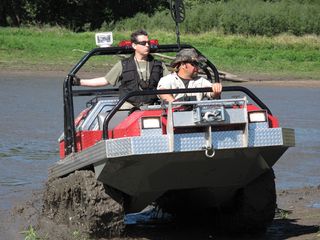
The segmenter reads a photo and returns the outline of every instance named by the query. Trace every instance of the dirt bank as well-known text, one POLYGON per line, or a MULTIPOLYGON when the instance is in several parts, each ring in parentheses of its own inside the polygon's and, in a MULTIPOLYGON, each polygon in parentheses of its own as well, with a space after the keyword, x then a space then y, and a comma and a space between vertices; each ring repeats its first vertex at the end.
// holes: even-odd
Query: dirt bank
MULTIPOLYGON (((272 240, 291 239, 299 240, 316 239, 320 239, 320 186, 316 187, 306 187, 298 189, 282 190, 277 193, 278 210, 275 218, 272 224, 268 229, 265 235, 255 236, 247 235, 243 236, 239 235, 228 235, 228 233, 217 233, 209 229, 206 229, 200 226, 182 226, 158 224, 159 225, 127 227, 125 233, 125 237, 115 239, 131 240, 162 239, 213 239, 222 240, 229 239, 233 240, 256 239, 268 239, 272 240)), ((0 223, 1 239, 24 239, 24 235, 20 233, 31 225, 41 235, 43 239, 89 239, 80 233, 81 227, 78 229, 72 229, 63 224, 57 225, 44 216, 41 216, 42 206, 42 191, 37 191, 28 196, 29 200, 24 202, 16 202, 15 207, 9 211, 0 210, 0 223)), ((108 238, 97 238, 100 240, 108 238)))

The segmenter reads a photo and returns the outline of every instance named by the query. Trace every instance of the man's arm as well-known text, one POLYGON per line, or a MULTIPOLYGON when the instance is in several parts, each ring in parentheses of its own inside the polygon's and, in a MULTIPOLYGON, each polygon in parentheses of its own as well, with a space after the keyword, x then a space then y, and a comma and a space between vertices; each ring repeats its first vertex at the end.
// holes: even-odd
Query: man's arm
POLYGON ((76 82, 77 83, 73 85, 87 86, 90 87, 99 87, 109 85, 116 85, 117 81, 118 81, 120 76, 122 73, 122 65, 120 60, 119 62, 115 64, 107 74, 107 75, 103 77, 99 77, 90 79, 81 79, 77 77, 76 82))
POLYGON ((99 78, 87 79, 80 79, 80 86, 96 87, 105 86, 110 84, 105 77, 97 77, 99 78))
MULTIPOLYGON (((160 99, 161 99, 168 102, 173 102, 175 99, 172 94, 161 94, 163 95, 159 95, 160 99)), ((163 88, 158 88, 158 90, 166 90, 163 88)))

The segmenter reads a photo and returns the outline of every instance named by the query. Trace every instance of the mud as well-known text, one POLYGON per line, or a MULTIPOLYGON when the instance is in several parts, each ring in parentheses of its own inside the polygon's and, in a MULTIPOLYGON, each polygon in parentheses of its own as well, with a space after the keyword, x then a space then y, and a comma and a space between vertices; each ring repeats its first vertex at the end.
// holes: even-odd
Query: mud
MULTIPOLYGON (((122 237, 115 237, 111 238, 109 233, 98 236, 91 233, 95 231, 101 230, 101 225, 95 225, 88 226, 86 222, 76 217, 73 219, 66 213, 69 217, 69 219, 64 218, 60 223, 53 221, 52 214, 49 206, 42 208, 43 204, 49 204, 43 202, 43 195, 46 202, 50 195, 51 203, 58 201, 55 196, 51 195, 52 191, 37 191, 30 195, 28 201, 21 203, 16 203, 16 206, 8 214, 1 213, 1 228, 7 228, 6 234, 0 239, 24 239, 21 232, 32 225, 41 238, 50 240, 57 239, 108 239, 137 240, 148 239, 152 240, 157 239, 213 239, 222 240, 229 239, 233 240, 254 239, 268 239, 272 240, 291 239, 299 240, 316 239, 320 239, 320 185, 317 187, 306 187, 297 189, 283 190, 277 192, 277 202, 278 206, 275 219, 265 234, 259 235, 231 235, 226 232, 220 232, 219 229, 212 229, 196 224, 199 219, 194 219, 194 222, 187 225, 180 225, 173 223, 167 224, 159 222, 155 224, 127 226, 123 233, 122 237)), ((102 216, 96 213, 103 211, 99 197, 88 203, 88 216, 95 217, 102 216)), ((70 196, 79 200, 76 191, 69 191, 70 196)), ((79 177, 74 177, 70 183, 78 184, 79 177)), ((83 210, 83 206, 78 208, 77 214, 83 210)), ((65 189, 65 184, 61 184, 60 188, 65 189)))
POLYGON ((124 211, 121 202, 119 204, 111 198, 107 193, 102 183, 97 181, 92 171, 77 171, 64 178, 59 179, 50 179, 46 185, 43 195, 43 206, 40 218, 41 217, 46 218, 46 222, 51 220, 58 224, 65 225, 74 231, 79 230, 90 235, 97 236, 118 236, 122 233, 124 226, 123 220, 124 218, 124 211))

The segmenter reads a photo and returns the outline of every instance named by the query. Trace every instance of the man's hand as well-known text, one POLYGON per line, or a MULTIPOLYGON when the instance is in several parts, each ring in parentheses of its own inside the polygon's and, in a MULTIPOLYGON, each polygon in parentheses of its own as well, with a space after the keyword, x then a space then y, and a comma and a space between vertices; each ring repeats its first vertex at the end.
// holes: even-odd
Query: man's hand
POLYGON ((80 86, 81 85, 80 81, 81 79, 76 75, 72 75, 72 85, 75 86, 80 86))
POLYGON ((219 96, 221 94, 222 90, 222 84, 220 83, 213 83, 212 86, 213 95, 215 96, 219 96))

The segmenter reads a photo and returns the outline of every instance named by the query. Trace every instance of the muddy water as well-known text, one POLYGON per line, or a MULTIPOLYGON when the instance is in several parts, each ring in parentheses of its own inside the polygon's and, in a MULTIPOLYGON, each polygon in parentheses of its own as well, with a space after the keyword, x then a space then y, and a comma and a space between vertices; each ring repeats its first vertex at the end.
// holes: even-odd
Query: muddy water
MULTIPOLYGON (((58 147, 57 140, 63 128, 62 81, 63 77, 56 78, 48 77, 14 75, 6 76, 0 75, 0 110, 1 114, 0 121, 0 210, 12 208, 12 203, 17 199, 23 199, 26 192, 41 188, 47 177, 47 168, 58 159, 58 147)), ((277 178, 277 188, 282 189, 300 187, 310 185, 320 185, 320 109, 319 105, 320 99, 320 88, 269 87, 247 86, 269 106, 274 115, 279 116, 281 126, 296 128, 296 135, 297 147, 290 149, 274 167, 277 178)))

